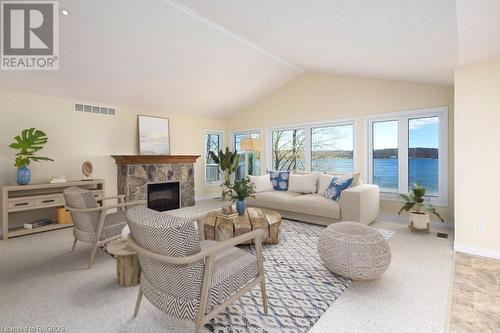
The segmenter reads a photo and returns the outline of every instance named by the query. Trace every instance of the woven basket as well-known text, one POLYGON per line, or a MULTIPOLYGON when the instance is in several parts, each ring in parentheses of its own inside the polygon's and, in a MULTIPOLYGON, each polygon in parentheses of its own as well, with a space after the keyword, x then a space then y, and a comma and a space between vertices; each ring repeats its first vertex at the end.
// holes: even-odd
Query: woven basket
POLYGON ((56 220, 58 224, 67 224, 72 223, 71 213, 64 208, 57 208, 56 216, 56 220))

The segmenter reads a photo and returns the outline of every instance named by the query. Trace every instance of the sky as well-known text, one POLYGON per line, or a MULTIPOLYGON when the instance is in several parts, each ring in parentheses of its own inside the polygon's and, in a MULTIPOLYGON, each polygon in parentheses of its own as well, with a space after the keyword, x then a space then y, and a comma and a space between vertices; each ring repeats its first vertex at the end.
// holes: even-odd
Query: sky
MULTIPOLYGON (((428 118, 409 119, 409 148, 438 148, 439 142, 439 117, 434 117, 428 118)), ((373 124, 374 149, 398 148, 398 125, 397 121, 387 121, 385 122, 377 122, 373 124)))

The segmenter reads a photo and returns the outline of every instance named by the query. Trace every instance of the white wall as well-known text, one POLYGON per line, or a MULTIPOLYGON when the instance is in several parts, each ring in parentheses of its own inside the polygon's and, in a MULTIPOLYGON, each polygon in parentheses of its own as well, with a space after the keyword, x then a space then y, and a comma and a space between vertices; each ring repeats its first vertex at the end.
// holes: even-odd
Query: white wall
POLYGON ((204 134, 206 130, 225 130, 225 121, 147 110, 141 110, 117 106, 117 117, 73 111, 76 100, 0 90, 0 181, 2 185, 15 184, 14 150, 8 147, 14 137, 26 128, 34 127, 47 133, 49 140, 44 149, 39 154, 53 158, 55 162, 32 162, 31 167, 34 182, 47 182, 51 176, 63 175, 70 179, 80 179, 82 162, 88 160, 94 164, 94 178, 105 178, 107 195, 116 194, 116 165, 110 154, 138 154, 137 114, 166 117, 170 119, 171 154, 192 154, 201 155, 195 166, 195 192, 197 197, 213 196, 220 193, 220 188, 216 186, 204 186, 204 134))
POLYGON ((497 208, 500 183, 500 60, 472 65, 460 68, 455 71, 455 141, 457 149, 455 155, 455 196, 456 200, 455 211, 455 249, 462 251, 492 257, 500 259, 500 216, 497 208), (478 221, 484 221, 485 230, 480 230, 478 221))

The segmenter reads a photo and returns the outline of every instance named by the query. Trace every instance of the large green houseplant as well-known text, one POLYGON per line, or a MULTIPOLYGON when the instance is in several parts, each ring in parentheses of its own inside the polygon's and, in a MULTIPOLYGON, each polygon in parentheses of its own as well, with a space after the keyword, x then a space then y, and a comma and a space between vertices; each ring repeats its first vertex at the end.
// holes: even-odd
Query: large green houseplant
POLYGON ((231 190, 231 200, 236 203, 236 209, 239 215, 244 215, 246 207, 246 202, 245 200, 249 197, 253 197, 254 192, 255 194, 254 185, 250 181, 250 180, 247 176, 243 179, 234 181, 234 184, 229 185, 229 189, 231 190))
POLYGON ((14 165, 18 168, 17 173, 17 183, 20 185, 27 185, 31 180, 31 173, 29 166, 32 161, 54 161, 50 157, 37 156, 36 153, 41 150, 48 141, 48 136, 42 131, 34 128, 30 128, 22 131, 20 135, 18 135, 14 138, 15 142, 11 143, 9 147, 17 150, 15 161, 14 165))
POLYGON ((404 211, 409 212, 409 226, 412 230, 419 229, 424 229, 429 230, 430 220, 430 214, 434 215, 444 222, 444 220, 437 212, 435 207, 429 204, 425 204, 425 198, 424 198, 426 191, 424 187, 417 184, 413 184, 411 193, 405 194, 399 194, 399 196, 405 201, 404 205, 400 208, 399 215, 404 211))
POLYGON ((236 170, 239 164, 240 158, 237 151, 231 152, 227 146, 225 151, 221 150, 216 154, 210 150, 210 157, 219 167, 220 172, 222 173, 224 178, 222 196, 223 201, 229 193, 229 188, 231 185, 231 176, 236 170))

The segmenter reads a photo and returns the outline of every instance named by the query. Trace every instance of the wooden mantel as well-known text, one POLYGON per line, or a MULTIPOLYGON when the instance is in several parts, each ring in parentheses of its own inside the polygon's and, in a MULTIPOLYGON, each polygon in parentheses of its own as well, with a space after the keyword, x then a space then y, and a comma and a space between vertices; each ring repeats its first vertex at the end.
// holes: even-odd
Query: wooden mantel
POLYGON ((195 163, 197 159, 201 155, 111 155, 115 160, 116 164, 120 165, 141 164, 164 164, 187 163, 195 163))

